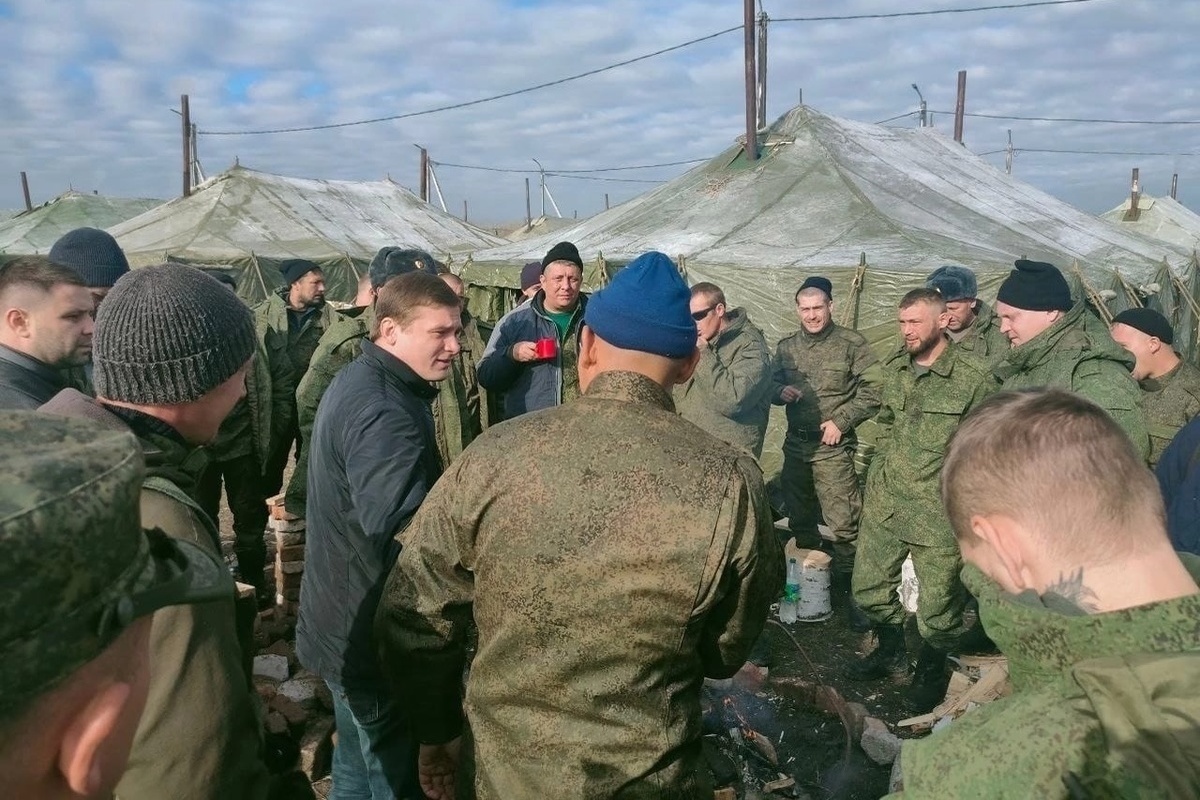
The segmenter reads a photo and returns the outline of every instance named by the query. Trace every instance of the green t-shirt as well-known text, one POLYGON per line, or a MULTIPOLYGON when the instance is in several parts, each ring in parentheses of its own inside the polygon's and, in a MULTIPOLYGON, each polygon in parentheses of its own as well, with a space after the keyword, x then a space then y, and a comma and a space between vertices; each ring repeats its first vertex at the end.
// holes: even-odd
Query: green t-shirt
POLYGON ((552 312, 547 309, 545 313, 554 323, 558 330, 558 339, 561 344, 564 341, 572 318, 575 312, 575 309, 561 312, 552 312))

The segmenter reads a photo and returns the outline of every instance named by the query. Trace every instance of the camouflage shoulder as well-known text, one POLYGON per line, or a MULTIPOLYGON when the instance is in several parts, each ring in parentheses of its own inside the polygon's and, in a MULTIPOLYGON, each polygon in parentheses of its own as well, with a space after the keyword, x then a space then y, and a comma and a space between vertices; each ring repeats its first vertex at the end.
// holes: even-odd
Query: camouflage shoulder
POLYGON ((856 346, 863 347, 870 347, 869 343, 865 336, 856 330, 834 323, 833 328, 833 333, 839 336, 844 340, 856 346))
POLYGON ((977 351, 971 348, 965 348, 956 344, 952 344, 957 365, 980 378, 987 378, 991 380, 995 380, 991 362, 977 351))

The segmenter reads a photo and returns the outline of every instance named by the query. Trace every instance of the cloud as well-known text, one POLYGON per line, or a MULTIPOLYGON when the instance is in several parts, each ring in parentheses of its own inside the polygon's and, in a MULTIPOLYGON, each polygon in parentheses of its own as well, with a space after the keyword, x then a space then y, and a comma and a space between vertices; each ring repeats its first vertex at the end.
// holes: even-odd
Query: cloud
MULTIPOLYGON (((726 0, 459 0, 432 6, 412 0, 287 0, 76 0, 64 8, 38 0, 0 3, 0 33, 11 46, 0 70, 0 100, 6 108, 0 206, 19 205, 18 171, 27 170, 39 202, 72 186, 113 195, 173 197, 179 186, 179 94, 188 92, 195 121, 203 131, 298 127, 386 116, 465 102, 596 68, 740 24, 742 9, 726 0)), ((918 84, 940 129, 949 135, 958 69, 968 70, 968 112, 1029 115, 1200 120, 1200 55, 1194 46, 1200 5, 1189 0, 1098 0, 1073 6, 885 20, 772 23, 769 44, 769 118, 787 111, 802 89, 807 103, 826 113, 872 122, 916 110, 918 84)), ((676 52, 567 84, 458 110, 371 125, 271 136, 200 136, 199 154, 210 175, 234 162, 289 175, 350 179, 394 178, 415 188, 419 142, 435 161, 535 171, 534 157, 552 171, 666 162, 713 156, 743 132, 741 35, 737 31, 676 52)), ((1147 191, 1165 193, 1172 172, 1180 172, 1181 199, 1200 205, 1200 158, 1178 156, 1130 157, 1024 152, 1015 157, 1014 175, 1089 211, 1102 211, 1122 201, 1131 166, 1140 166, 1147 191)), ((1045 123, 967 118, 966 143, 975 153, 1003 149, 1010 128, 1017 148, 1196 152, 1198 126, 1133 126, 1045 123)), ((437 172, 452 213, 469 200, 472 220, 509 221, 524 217, 524 175, 442 167, 437 172)), ((651 188, 649 184, 550 177, 547 181, 564 214, 585 216, 651 188)), ((801 4, 762 0, 770 17, 893 12, 901 5, 881 0, 822 0, 801 4)), ((663 181, 687 169, 676 167, 591 176, 663 181)), ((905 0, 904 9, 970 6, 969 0, 905 0)), ((912 115, 889 124, 914 126, 912 115)), ((984 157, 1002 166, 1003 153, 984 157)))

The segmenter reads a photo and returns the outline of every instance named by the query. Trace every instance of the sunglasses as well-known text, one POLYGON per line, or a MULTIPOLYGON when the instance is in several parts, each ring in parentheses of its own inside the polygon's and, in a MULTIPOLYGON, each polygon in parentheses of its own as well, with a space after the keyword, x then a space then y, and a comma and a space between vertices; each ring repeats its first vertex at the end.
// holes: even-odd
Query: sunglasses
POLYGON ((716 308, 716 304, 702 310, 696 311, 691 313, 691 316, 694 321, 701 321, 706 317, 716 308))

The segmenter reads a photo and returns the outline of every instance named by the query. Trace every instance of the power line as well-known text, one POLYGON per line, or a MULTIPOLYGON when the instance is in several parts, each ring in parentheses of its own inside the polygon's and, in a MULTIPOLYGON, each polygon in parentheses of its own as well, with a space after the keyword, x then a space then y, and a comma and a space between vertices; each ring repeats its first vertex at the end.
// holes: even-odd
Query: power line
MULTIPOLYGON (((984 113, 964 113, 968 117, 1002 120, 1035 121, 1074 123, 1092 123, 1138 125, 1200 125, 1200 120, 1161 120, 1127 119, 1052 117, 988 114, 984 113)), ((955 112, 945 111, 936 111, 931 113, 953 114, 955 112)))
POLYGON ((919 111, 912 111, 901 114, 873 123, 877 125, 882 125, 893 121, 912 116, 919 113, 919 111))
POLYGON ((368 119, 319 125, 272 129, 243 131, 198 131, 199 134, 212 136, 261 135, 334 129, 410 118, 473 106, 560 85, 659 56, 719 37, 732 32, 742 30, 742 26, 738 25, 669 47, 629 59, 559 79, 520 89, 473 100, 411 112, 368 119))
MULTIPOLYGON (((1062 154, 1097 155, 1136 156, 1195 157, 1200 156, 1200 153, 1192 152, 1180 152, 1176 153, 1164 152, 1140 151, 1092 150, 1047 148, 1013 148, 1012 153, 1039 153, 1062 154)), ((978 153, 979 156, 984 156, 1007 152, 1006 148, 978 153)))
POLYGON ((1087 3, 1096 0, 1043 0, 1034 2, 945 9, 883 13, 848 15, 772 18, 770 22, 812 22, 857 20, 931 16, 1001 10, 1005 10, 1087 3))
POLYGON ((628 178, 618 178, 559 173, 545 172, 546 177, 557 177, 567 179, 612 182, 652 184, 662 184, 668 182, 663 180, 636 179, 628 178))
MULTIPOLYGON (((710 158, 700 158, 688 160, 650 164, 584 169, 564 169, 546 170, 545 174, 552 174, 562 176, 573 174, 585 174, 637 170, 669 167, 707 162, 710 158)), ((516 174, 539 174, 541 170, 526 168, 502 168, 477 165, 470 165, 433 161, 435 166, 442 167, 472 170, 516 174)))

